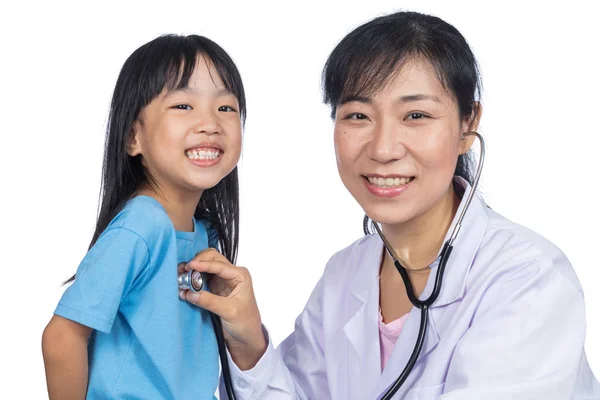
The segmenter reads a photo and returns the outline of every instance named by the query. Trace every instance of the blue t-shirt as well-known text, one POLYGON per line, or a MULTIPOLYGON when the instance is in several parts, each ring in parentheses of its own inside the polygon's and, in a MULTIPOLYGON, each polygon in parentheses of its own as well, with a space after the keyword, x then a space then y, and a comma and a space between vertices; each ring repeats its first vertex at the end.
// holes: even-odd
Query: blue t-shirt
POLYGON ((195 221, 195 232, 176 232, 162 205, 150 197, 138 196, 129 201, 120 213, 114 218, 82 261, 77 271, 76 280, 65 292, 55 310, 56 314, 94 329, 88 346, 89 362, 89 379, 87 399, 213 399, 219 378, 218 348, 212 324, 208 312, 178 299, 177 264, 192 259, 196 253, 208 247, 207 231, 201 221, 195 221))

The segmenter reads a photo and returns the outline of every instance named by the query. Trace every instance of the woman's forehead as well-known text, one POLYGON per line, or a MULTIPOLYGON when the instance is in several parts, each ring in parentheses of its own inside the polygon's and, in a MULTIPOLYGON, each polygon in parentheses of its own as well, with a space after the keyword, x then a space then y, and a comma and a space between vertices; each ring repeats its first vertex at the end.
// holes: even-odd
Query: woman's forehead
POLYGON ((352 93, 352 87, 344 91, 344 95, 339 103, 341 104, 351 101, 356 98, 365 99, 372 99, 392 96, 400 101, 430 100, 443 103, 452 102, 452 97, 443 84, 436 70, 430 62, 421 58, 414 57, 400 63, 396 67, 375 90, 367 85, 359 85, 350 83, 350 85, 361 91, 352 93))
POLYGON ((387 91, 401 92, 402 96, 407 96, 420 94, 434 96, 441 98, 447 95, 446 91, 435 70, 429 62, 418 59, 410 59, 400 66, 382 89, 382 91, 389 90, 387 91))

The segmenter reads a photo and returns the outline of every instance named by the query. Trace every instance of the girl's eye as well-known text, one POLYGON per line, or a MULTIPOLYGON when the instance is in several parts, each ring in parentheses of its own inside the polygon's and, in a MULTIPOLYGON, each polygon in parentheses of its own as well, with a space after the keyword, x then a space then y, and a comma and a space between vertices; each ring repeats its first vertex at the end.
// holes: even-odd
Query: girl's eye
POLYGON ((236 111, 233 107, 229 106, 222 106, 217 110, 220 112, 234 112, 236 111))
POLYGON ((365 114, 359 113, 349 113, 344 119, 364 120, 368 119, 368 118, 365 114))
POLYGON ((190 105, 186 104, 181 104, 171 107, 175 109, 186 110, 191 110, 193 109, 190 105))

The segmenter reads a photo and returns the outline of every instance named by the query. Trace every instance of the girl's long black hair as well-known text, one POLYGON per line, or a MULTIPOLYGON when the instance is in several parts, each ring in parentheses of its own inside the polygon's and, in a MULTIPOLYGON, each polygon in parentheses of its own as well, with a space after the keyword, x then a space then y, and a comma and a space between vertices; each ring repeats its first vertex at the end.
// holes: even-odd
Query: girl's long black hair
MULTIPOLYGON (((113 218, 119 213, 140 187, 151 183, 139 157, 130 157, 126 150, 127 140, 134 122, 140 117, 142 109, 146 106, 165 89, 171 90, 186 87, 194 71, 198 58, 202 56, 210 60, 226 88, 238 98, 240 117, 244 123, 246 115, 245 94, 240 74, 232 59, 220 46, 207 38, 196 35, 165 35, 148 42, 133 52, 125 62, 120 72, 112 98, 106 136, 103 164, 100 204, 95 231, 89 247, 92 247, 113 218)), ((209 243, 219 244, 221 251, 233 265, 236 261, 239 236, 239 195, 238 172, 237 167, 214 187, 204 191, 195 213, 195 218, 205 220, 209 227, 209 243)), ((74 274, 67 282, 75 280, 74 274)))

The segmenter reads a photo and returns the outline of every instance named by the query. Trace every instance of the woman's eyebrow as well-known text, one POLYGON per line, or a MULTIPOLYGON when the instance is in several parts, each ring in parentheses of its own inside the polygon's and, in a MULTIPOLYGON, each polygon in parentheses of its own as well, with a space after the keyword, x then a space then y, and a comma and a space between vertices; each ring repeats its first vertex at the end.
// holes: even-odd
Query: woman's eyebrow
POLYGON ((398 103, 404 103, 420 101, 427 100, 431 100, 439 103, 443 103, 439 97, 433 95, 419 94, 410 94, 412 95, 408 95, 400 96, 397 100, 398 103))
MULTIPOLYGON (((405 95, 398 97, 397 102, 400 103, 406 103, 420 101, 429 100, 437 102, 442 103, 441 99, 435 95, 417 94, 411 94, 409 95, 405 95)), ((357 102, 367 104, 372 104, 373 100, 371 97, 359 95, 353 95, 345 98, 340 101, 339 105, 341 105, 352 102, 357 102)))
POLYGON ((340 105, 341 105, 352 102, 358 102, 367 104, 371 104, 373 102, 372 98, 371 98, 367 96, 356 95, 352 95, 342 99, 339 104, 340 105))

